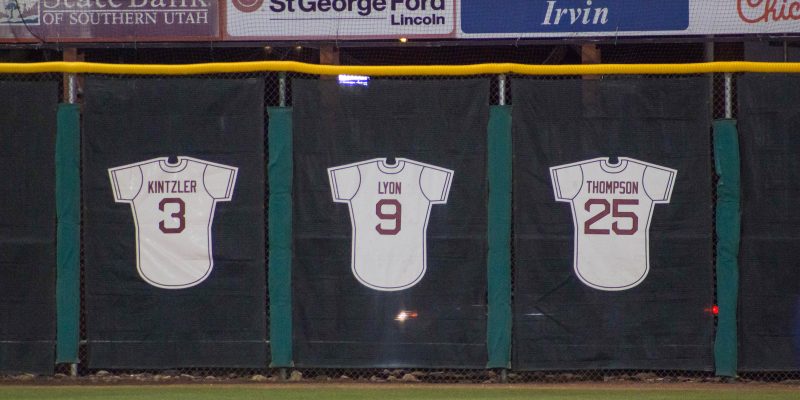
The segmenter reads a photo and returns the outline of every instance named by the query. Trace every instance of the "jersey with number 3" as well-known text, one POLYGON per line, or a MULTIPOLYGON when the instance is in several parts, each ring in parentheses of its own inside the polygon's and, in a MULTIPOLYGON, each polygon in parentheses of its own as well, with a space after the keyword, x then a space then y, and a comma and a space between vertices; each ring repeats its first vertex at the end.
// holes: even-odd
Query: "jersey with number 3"
POLYGON ((672 169, 620 156, 618 164, 610 164, 607 158, 599 158, 549 168, 556 200, 571 203, 574 227, 574 269, 577 276, 585 284, 598 290, 615 291, 630 289, 641 283, 649 273, 649 230, 654 204, 669 203, 677 171, 672 169))
POLYGON ((136 241, 137 269, 141 277, 149 284, 163 289, 180 289, 194 286, 204 281, 212 271, 213 265, 211 228, 217 201, 231 201, 238 168, 180 156, 176 164, 169 164, 168 159, 164 157, 109 169, 109 174, 116 202, 129 203, 132 209, 135 227, 136 241))
POLYGON ((330 184, 334 201, 349 204, 352 231, 351 270, 358 281, 367 287, 382 291, 395 291, 410 288, 421 280, 427 268, 426 231, 432 205, 447 203, 453 171, 398 157, 394 165, 386 164, 385 159, 374 159, 328 169, 330 184))

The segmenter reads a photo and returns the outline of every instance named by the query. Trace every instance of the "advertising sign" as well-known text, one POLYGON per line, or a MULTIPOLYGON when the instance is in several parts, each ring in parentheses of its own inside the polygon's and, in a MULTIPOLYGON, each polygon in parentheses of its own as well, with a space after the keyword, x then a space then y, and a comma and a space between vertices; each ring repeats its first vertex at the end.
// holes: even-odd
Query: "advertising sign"
POLYGON ((800 32, 800 0, 563 0, 461 0, 459 11, 460 23, 458 38, 554 38, 587 37, 686 36, 776 34, 800 32))
POLYGON ((689 0, 556 0, 544 1, 498 0, 490 2, 478 0, 461 0, 461 29, 464 34, 496 34, 524 32, 526 36, 553 33, 557 34, 590 32, 615 34, 619 32, 685 30, 689 24, 689 0))
POLYGON ((483 39, 490 38, 555 38, 742 35, 779 34, 800 32, 800 0, 497 0, 228 0, 225 6, 226 16, 224 40, 337 40, 360 39, 435 38, 483 39))
POLYGON ((454 37, 456 29, 456 0, 229 0, 226 6, 227 19, 225 39, 380 39, 405 37, 426 38, 454 37))
POLYGON ((162 41, 219 40, 219 9, 217 0, 0 0, 0 41, 85 42, 128 41, 162 41))

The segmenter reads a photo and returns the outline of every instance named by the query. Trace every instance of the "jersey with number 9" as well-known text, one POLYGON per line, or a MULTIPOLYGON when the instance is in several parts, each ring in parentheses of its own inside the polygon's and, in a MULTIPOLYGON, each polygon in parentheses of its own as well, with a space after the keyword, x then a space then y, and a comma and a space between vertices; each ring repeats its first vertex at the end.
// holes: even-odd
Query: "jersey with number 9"
POLYGON ((388 165, 385 159, 374 159, 328 169, 333 201, 349 204, 352 231, 351 270, 360 283, 375 290, 392 291, 407 289, 418 283, 425 273, 427 266, 426 232, 432 204, 443 204, 447 202, 453 171, 446 169, 398 157, 396 164, 388 165))

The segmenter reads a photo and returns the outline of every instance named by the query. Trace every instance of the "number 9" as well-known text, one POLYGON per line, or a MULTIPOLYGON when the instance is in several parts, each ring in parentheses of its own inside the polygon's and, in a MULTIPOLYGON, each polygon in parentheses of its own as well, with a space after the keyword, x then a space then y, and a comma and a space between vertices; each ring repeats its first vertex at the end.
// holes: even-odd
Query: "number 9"
POLYGON ((386 229, 380 224, 376 225, 375 228, 378 233, 382 235, 395 235, 399 233, 401 229, 401 223, 402 207, 400 202, 395 199, 382 199, 376 203, 376 215, 382 220, 395 220, 393 229, 386 229), (394 213, 384 213, 383 208, 384 205, 390 205, 394 206, 394 213))

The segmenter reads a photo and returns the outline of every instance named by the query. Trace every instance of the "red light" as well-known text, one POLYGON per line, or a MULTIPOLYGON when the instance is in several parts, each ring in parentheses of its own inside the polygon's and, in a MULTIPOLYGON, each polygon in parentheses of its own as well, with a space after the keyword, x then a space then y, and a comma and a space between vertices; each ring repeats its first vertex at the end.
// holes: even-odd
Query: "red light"
POLYGON ((714 305, 712 308, 712 311, 713 315, 717 316, 719 313, 719 309, 718 305, 714 305))

